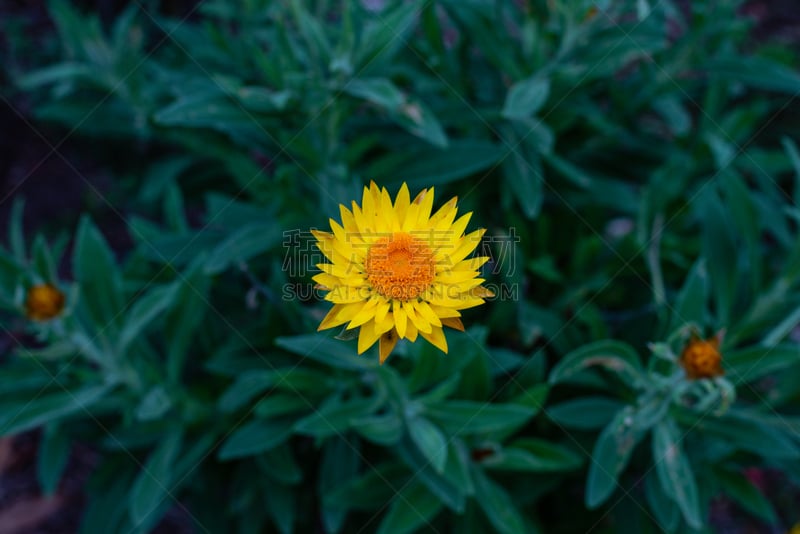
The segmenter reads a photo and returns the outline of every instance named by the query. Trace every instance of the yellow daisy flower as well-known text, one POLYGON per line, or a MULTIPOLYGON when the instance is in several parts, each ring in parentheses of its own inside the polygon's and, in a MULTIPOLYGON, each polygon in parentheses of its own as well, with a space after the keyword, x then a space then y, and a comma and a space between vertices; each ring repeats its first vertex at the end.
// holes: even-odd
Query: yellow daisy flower
POLYGON ((342 225, 330 218, 331 232, 313 231, 318 247, 330 262, 316 265, 323 272, 312 277, 334 305, 317 330, 327 329, 347 323, 346 330, 360 327, 357 352, 361 354, 379 340, 380 363, 384 362, 401 337, 415 341, 419 335, 446 353, 448 349, 442 327, 464 330, 459 311, 482 304, 492 293, 481 285, 478 269, 490 258, 486 257, 467 258, 478 245, 485 231, 481 229, 465 235, 471 212, 457 218, 456 196, 432 215, 434 188, 422 190, 412 203, 407 185, 403 183, 393 204, 387 189, 372 183, 364 189, 361 207, 353 200, 351 210, 340 204, 342 225))

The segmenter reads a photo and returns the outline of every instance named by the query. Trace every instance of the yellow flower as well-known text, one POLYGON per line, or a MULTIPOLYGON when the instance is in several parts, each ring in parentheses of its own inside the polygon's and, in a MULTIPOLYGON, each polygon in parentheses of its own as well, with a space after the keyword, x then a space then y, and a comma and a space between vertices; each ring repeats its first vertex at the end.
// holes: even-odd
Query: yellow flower
POLYGON ((707 340, 703 340, 693 336, 687 344, 682 352, 680 360, 681 364, 684 368, 688 378, 693 379, 711 378, 724 375, 724 371, 722 367, 722 357, 719 350, 719 337, 715 336, 707 340))
POLYGON ((57 288, 53 284, 46 283, 32 286, 28 289, 25 306, 28 319, 39 321, 46 321, 56 317, 62 312, 65 302, 65 295, 57 288))
POLYGON ((467 213, 456 220, 458 198, 453 198, 432 215, 434 188, 422 190, 412 203, 407 185, 403 183, 393 204, 387 189, 372 183, 364 189, 361 207, 353 200, 351 210, 340 204, 342 225, 330 218, 331 232, 313 231, 318 247, 330 262, 317 265, 323 272, 312 277, 326 293, 325 299, 335 304, 321 323, 318 331, 347 323, 347 330, 359 327, 358 350, 360 355, 379 340, 380 363, 384 362, 401 337, 415 341, 419 335, 446 353, 448 349, 442 327, 464 330, 459 311, 482 304, 492 293, 481 285, 478 269, 490 258, 486 257, 467 258, 478 245, 485 230, 464 233, 472 213, 467 213))

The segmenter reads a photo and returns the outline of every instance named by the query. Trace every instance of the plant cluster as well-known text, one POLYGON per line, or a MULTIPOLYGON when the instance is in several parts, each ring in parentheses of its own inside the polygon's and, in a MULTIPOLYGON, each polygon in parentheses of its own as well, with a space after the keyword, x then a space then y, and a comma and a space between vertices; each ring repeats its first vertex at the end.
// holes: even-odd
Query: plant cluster
POLYGON ((205 0, 177 19, 154 2, 136 1, 107 24, 63 0, 51 0, 48 10, 58 32, 31 59, 24 31, 17 31, 5 54, 12 84, 1 93, 30 104, 32 127, 46 125, 91 142, 91 156, 114 175, 114 188, 98 192, 99 210, 124 221, 133 244, 115 253, 89 208, 73 230, 42 225, 35 237, 22 226, 23 202, 16 201, 0 261, 1 331, 31 333, 0 361, 0 435, 43 427, 38 476, 44 493, 56 491, 73 442, 87 443, 100 452, 81 529, 86 532, 148 532, 172 506, 183 508, 199 532, 586 532, 708 532, 710 503, 723 494, 761 522, 786 528, 800 517, 773 505, 745 474, 747 468, 774 468, 800 483, 800 239, 800 158, 790 113, 800 89, 795 50, 751 39, 751 24, 735 1, 445 0, 370 1, 205 0), (315 331, 331 308, 315 286, 327 234, 310 232, 327 229, 373 179, 390 193, 436 188, 436 210, 452 196, 485 234, 476 254, 490 258, 481 268, 486 305, 463 311, 465 331, 447 331, 447 355, 428 343, 393 340, 391 357, 376 345, 362 352, 346 328, 334 336, 315 331))

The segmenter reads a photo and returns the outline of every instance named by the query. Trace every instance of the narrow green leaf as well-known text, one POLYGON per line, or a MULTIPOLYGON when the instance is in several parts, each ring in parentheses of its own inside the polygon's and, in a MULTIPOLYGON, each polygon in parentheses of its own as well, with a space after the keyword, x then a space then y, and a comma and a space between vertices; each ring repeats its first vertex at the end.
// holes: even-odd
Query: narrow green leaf
POLYGON ((136 479, 131 490, 129 505, 129 512, 132 523, 137 526, 146 520, 153 521, 149 516, 160 506, 165 499, 174 499, 171 488, 173 476, 174 462, 179 454, 183 437, 181 431, 174 431, 167 435, 150 455, 142 470, 136 479))
POLYGON ((800 75, 793 69, 767 58, 755 56, 735 56, 716 59, 707 63, 703 70, 706 75, 729 82, 738 81, 754 89, 777 92, 794 96, 800 91, 800 75))
POLYGON ((437 403, 426 407, 425 414, 440 424, 445 431, 451 435, 485 434, 495 432, 501 432, 524 425, 536 413, 529 408, 515 404, 495 404, 479 402, 454 400, 437 403))
POLYGON ((635 408, 628 406, 618 412, 614 418, 602 431, 595 444, 591 458, 585 496, 585 502, 588 507, 594 509, 606 501, 616 488, 619 475, 626 467, 633 451, 646 430, 638 420, 639 414, 635 408))
POLYGON ((71 442, 66 432, 55 424, 50 424, 45 426, 37 458, 37 476, 43 495, 52 496, 57 489, 71 452, 71 442))
POLYGON ((502 471, 523 472, 552 472, 569 471, 579 468, 583 462, 583 458, 570 448, 544 440, 533 438, 520 438, 485 459, 482 463, 486 468, 502 471))
POLYGON ((172 304, 177 288, 173 283, 165 286, 155 287, 141 297, 130 307, 125 315, 125 323, 117 339, 118 354, 125 354, 132 342, 141 336, 156 318, 161 318, 165 309, 172 304))
POLYGON ((567 428, 573 428, 585 430, 592 430, 601 428, 607 425, 618 411, 623 407, 623 402, 606 397, 587 397, 568 401, 547 408, 545 414, 556 423, 567 428))
POLYGON ((495 529, 502 534, 520 534, 526 532, 525 523, 519 511, 512 501, 508 493, 498 484, 485 475, 482 470, 477 468, 472 471, 475 483, 475 496, 478 503, 495 529))
POLYGON ((680 445, 681 437, 676 426, 670 419, 656 425, 653 430, 652 447, 653 460, 663 491, 676 502, 689 526, 695 529, 700 529, 703 525, 696 482, 689 461, 680 445))
POLYGON ((290 418, 274 420, 266 420, 260 419, 252 421, 240 427, 230 435, 220 449, 218 456, 220 460, 224 461, 253 455, 265 452, 279 445, 291 436, 294 421, 290 418))
POLYGON ((142 421, 148 421, 161 418, 173 406, 173 401, 163 383, 155 386, 146 393, 136 408, 135 412, 136 418, 142 421))
POLYGON ((772 373, 800 363, 800 347, 794 344, 787 343, 771 346, 762 346, 758 345, 724 352, 722 363, 727 376, 736 384, 741 384, 751 382, 772 373))
POLYGON ((84 305, 97 326, 102 329, 119 320, 119 313, 123 308, 121 279, 114 255, 101 234, 87 216, 81 220, 78 230, 73 255, 73 271, 76 279, 80 286, 81 298, 80 303, 84 305))
POLYGON ((506 118, 511 119, 518 119, 527 118, 538 112, 549 96, 550 90, 550 84, 549 80, 535 76, 516 83, 509 88, 502 111, 502 115, 506 118))
POLYGON ((426 487, 422 482, 412 481, 401 489, 394 499, 378 530, 378 534, 402 534, 414 532, 431 522, 442 509, 444 505, 426 487))
POLYGON ((773 525, 777 523, 778 517, 772 504, 762 491, 755 486, 742 473, 720 469, 715 469, 714 473, 721 487, 723 492, 729 496, 745 509, 757 517, 773 525))
POLYGON ((567 381, 575 375, 587 369, 598 366, 616 374, 623 380, 632 385, 637 385, 642 382, 641 365, 638 355, 634 349, 625 343, 611 340, 605 340, 592 343, 579 348, 566 355, 556 366, 551 373, 549 379, 551 384, 567 381))
POLYGON ((396 413, 391 412, 381 415, 373 415, 352 419, 353 428, 364 438, 374 443, 385 446, 396 445, 401 438, 404 430, 403 421, 396 413))
POLYGON ((218 274, 235 264, 249 259, 272 248, 282 240, 282 234, 274 223, 254 223, 238 230, 216 247, 209 255, 205 268, 205 274, 218 274))
POLYGON ((429 420, 422 417, 416 417, 408 421, 408 428, 411 439, 417 446, 419 450, 423 455, 431 464, 438 473, 443 473, 447 460, 447 440, 445 436, 439 428, 429 420))
POLYGON ((277 346, 291 353, 320 362, 329 366, 347 370, 363 370, 377 367, 376 361, 367 357, 354 356, 353 346, 347 343, 334 340, 322 334, 307 334, 293 337, 280 337, 275 340, 277 346))
POLYGON ((72 391, 65 391, 41 396, 33 400, 16 403, 7 402, 0 405, 0 436, 12 435, 73 414, 88 411, 110 391, 112 385, 98 385, 72 391))
POLYGON ((399 109, 405 101, 405 97, 402 91, 398 88, 389 80, 385 78, 355 78, 348 81, 341 90, 350 95, 364 100, 382 108, 386 111, 393 111, 399 109))
POLYGON ((377 410, 383 402, 383 398, 377 396, 369 398, 359 398, 343 402, 337 399, 327 402, 310 414, 296 422, 294 428, 297 433, 321 438, 335 435, 344 432, 353 426, 353 421, 370 414, 377 410))

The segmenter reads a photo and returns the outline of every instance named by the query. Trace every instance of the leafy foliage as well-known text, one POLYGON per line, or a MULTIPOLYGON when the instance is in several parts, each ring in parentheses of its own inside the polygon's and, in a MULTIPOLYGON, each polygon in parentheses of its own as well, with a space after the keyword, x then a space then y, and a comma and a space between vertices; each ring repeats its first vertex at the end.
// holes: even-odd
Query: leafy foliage
POLYGON ((797 481, 799 366, 800 243, 797 238, 800 155, 778 117, 800 85, 789 50, 755 46, 734 2, 562 2, 494 0, 377 2, 205 1, 179 20, 157 9, 156 2, 132 3, 108 25, 62 0, 48 4, 59 37, 35 68, 8 57, 15 90, 32 101, 34 124, 54 124, 101 147, 93 156, 120 175, 109 208, 125 221, 134 246, 118 255, 88 213, 70 230, 46 227, 34 237, 22 227, 23 203, 15 203, 6 247, 0 250, 0 303, 8 336, 20 325, 36 337, 0 363, 0 435, 45 427, 38 468, 43 492, 55 492, 73 442, 91 443, 101 453, 83 522, 85 532, 149 531, 173 505, 184 507, 201 530, 253 532, 443 531, 507 533, 589 529, 622 513, 643 532, 706 530, 710 499, 724 493, 762 520, 777 525, 783 519, 741 472, 744 467, 779 467, 797 481), (401 182, 454 194, 487 231, 488 277, 498 295, 484 314, 468 314, 446 357, 424 344, 400 344, 389 364, 380 367, 374 354, 356 357, 354 342, 313 333, 326 308, 309 289, 315 256, 302 232, 325 224, 371 178, 396 190, 401 182), (681 350, 692 336, 721 333, 724 377, 689 381, 681 367, 681 350), (25 291, 47 281, 65 293, 67 308, 52 322, 25 321, 25 291), (565 492, 586 496, 582 514, 565 492))

